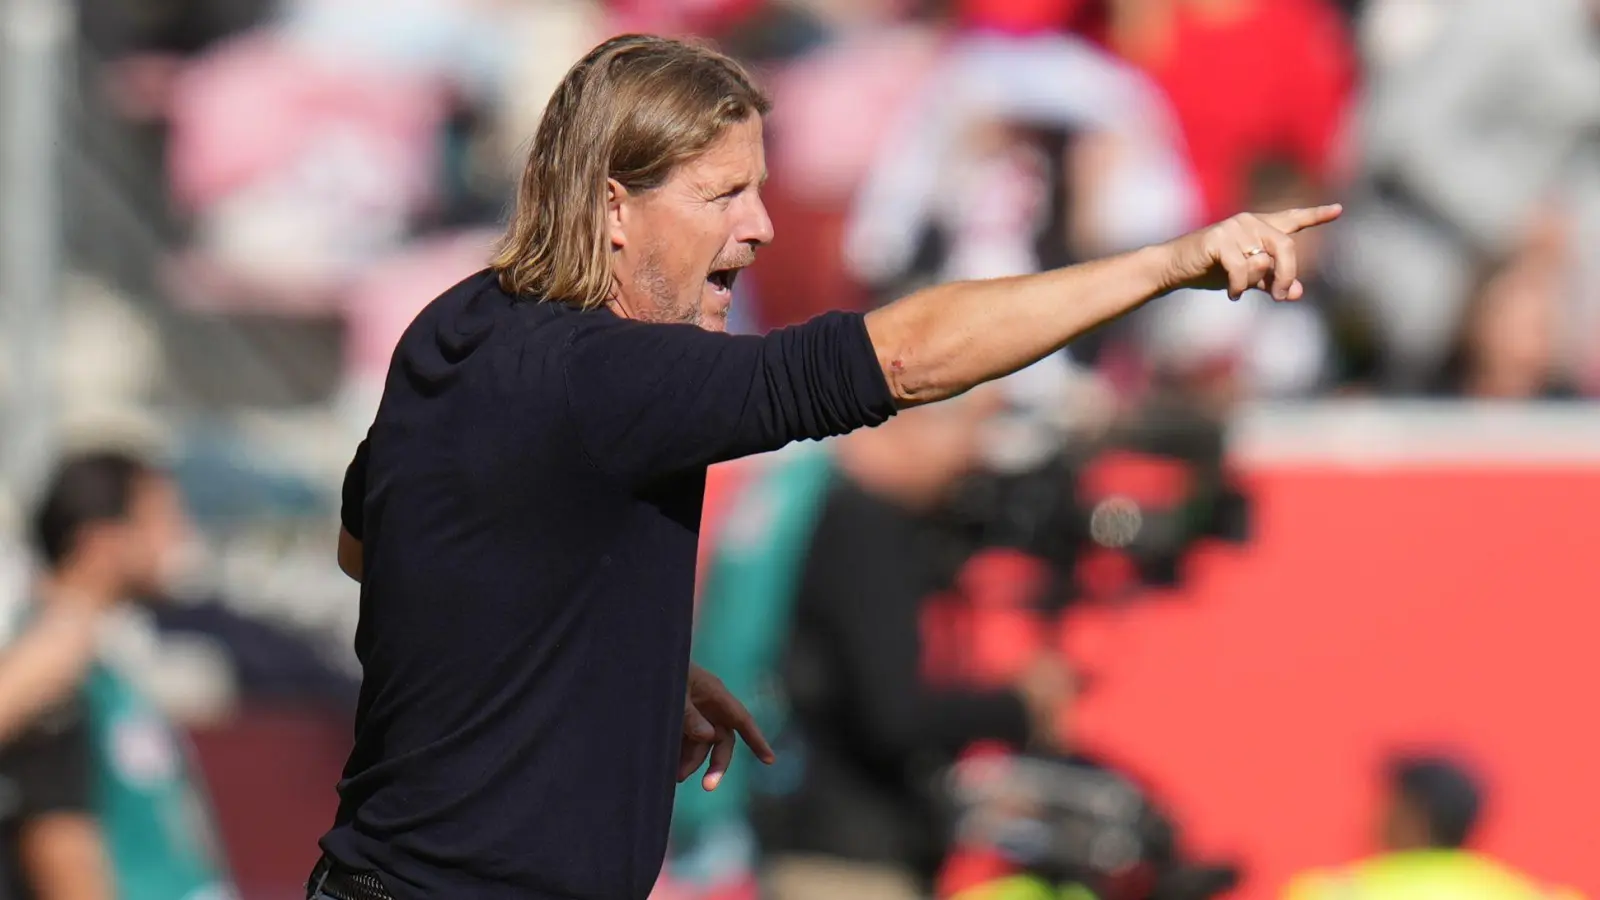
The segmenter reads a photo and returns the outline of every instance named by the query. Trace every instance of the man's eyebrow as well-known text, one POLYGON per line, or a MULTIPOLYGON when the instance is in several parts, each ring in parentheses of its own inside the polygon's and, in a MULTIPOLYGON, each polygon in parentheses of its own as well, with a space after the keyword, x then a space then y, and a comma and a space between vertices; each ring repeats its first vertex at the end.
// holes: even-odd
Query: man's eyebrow
POLYGON ((764 186, 770 174, 764 170, 761 175, 753 181, 743 178, 732 179, 719 183, 715 191, 717 196, 742 190, 753 186, 758 187, 764 186))

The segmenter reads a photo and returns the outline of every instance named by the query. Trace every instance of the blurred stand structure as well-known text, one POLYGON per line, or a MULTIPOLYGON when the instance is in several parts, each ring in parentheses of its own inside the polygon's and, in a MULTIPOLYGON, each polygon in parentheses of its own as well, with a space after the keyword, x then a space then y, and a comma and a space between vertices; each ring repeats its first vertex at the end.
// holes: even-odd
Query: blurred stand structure
POLYGON ((48 0, 6 0, 0 7, 0 142, 0 278, 0 302, 3 306, 7 371, 4 469, 10 493, 29 503, 28 488, 48 471, 56 444, 56 391, 52 350, 56 338, 64 256, 62 210, 63 171, 59 163, 70 142, 64 123, 75 22, 72 5, 48 0))

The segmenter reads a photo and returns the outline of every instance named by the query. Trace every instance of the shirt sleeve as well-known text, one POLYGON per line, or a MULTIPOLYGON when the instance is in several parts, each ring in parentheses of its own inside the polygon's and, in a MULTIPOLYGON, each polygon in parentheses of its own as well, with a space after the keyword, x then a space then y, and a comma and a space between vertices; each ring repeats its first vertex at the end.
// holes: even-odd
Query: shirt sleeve
POLYGON ((90 751, 90 735, 81 705, 76 702, 46 713, 28 730, 0 749, 0 775, 20 789, 16 816, 24 820, 55 813, 86 813, 92 811, 90 751))
POLYGON ((354 456, 346 471, 341 490, 341 525, 350 535, 358 540, 362 540, 364 527, 363 523, 368 454, 368 439, 363 439, 358 446, 354 456))
POLYGON ((565 364, 569 413, 589 460, 603 471, 636 487, 669 475, 726 460, 775 449, 795 440, 823 438, 882 423, 895 413, 895 404, 860 314, 831 311, 802 324, 758 336, 717 334, 689 325, 656 324, 617 319, 575 332, 565 364))

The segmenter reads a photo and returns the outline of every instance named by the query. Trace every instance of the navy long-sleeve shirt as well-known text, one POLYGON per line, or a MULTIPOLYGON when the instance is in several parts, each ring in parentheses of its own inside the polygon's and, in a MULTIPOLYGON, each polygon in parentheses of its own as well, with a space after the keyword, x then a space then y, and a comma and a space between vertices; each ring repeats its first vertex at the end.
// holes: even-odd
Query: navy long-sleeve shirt
POLYGON ((363 585, 356 648, 364 672, 353 751, 339 786, 340 810, 322 849, 347 867, 377 871, 395 897, 643 900, 654 885, 665 850, 686 691, 697 540, 706 465, 882 422, 896 409, 860 315, 834 313, 760 337, 713 334, 688 325, 651 324, 508 296, 485 271, 452 288, 426 308, 400 339, 375 422, 345 478, 343 523, 364 545, 363 585))

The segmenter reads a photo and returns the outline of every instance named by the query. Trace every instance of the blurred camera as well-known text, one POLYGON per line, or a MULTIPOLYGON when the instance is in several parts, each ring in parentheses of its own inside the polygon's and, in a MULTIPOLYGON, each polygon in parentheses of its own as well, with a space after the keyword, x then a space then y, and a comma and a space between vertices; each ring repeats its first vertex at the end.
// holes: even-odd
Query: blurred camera
POLYGON ((1207 900, 1236 886, 1239 872, 1231 866, 1191 862, 1180 856, 1175 828, 1134 781, 1087 759, 1037 756, 985 755, 962 761, 948 770, 943 781, 958 846, 995 851, 1020 874, 1055 885, 1079 885, 1103 900, 1207 900))
MULTIPOLYGON (((1043 559, 1064 576, 1075 575, 1088 555, 1111 551, 1129 560, 1139 586, 1170 586, 1179 582, 1182 560, 1199 542, 1210 539, 1241 543, 1249 538, 1250 501, 1224 468, 1225 424, 1196 412, 1179 395, 1153 397, 1091 444, 1062 448, 1039 465, 1018 473, 984 472, 970 479, 944 511, 965 545, 955 552, 997 547, 1014 548, 1043 559)), ((1063 577, 1058 599, 1063 604, 1084 595, 1086 588, 1073 577, 1063 577)))

